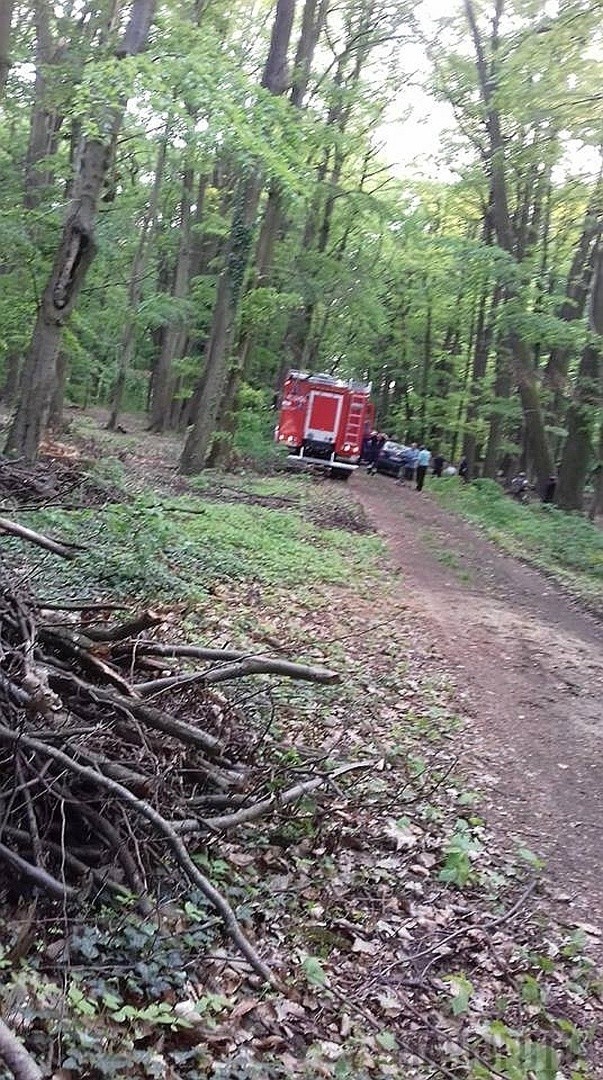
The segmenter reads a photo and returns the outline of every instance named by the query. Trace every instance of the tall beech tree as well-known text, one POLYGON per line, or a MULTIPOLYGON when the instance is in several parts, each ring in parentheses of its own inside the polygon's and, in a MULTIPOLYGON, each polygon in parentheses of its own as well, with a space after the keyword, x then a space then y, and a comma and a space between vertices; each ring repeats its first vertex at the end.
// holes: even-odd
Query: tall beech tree
POLYGON ((14 0, 0 0, 0 98, 3 93, 7 80, 11 64, 11 33, 12 19, 14 7, 14 0))
MULTIPOLYGON (((40 300, 39 309, 23 371, 23 392, 8 435, 5 452, 18 455, 29 461, 37 458, 41 438, 47 419, 56 377, 56 365, 64 326, 74 307, 96 252, 95 231, 99 200, 115 149, 126 105, 123 100, 104 110, 105 115, 95 119, 98 126, 94 133, 83 137, 77 160, 71 198, 60 242, 49 278, 40 300)), ((115 58, 120 61, 138 54, 145 48, 154 14, 156 0, 133 0, 128 23, 115 51, 115 58)))
POLYGON ((566 510, 582 510, 584 486, 594 458, 593 437, 596 429, 597 415, 602 403, 601 361, 603 352, 603 242, 600 232, 593 258, 593 279, 588 324, 590 334, 582 352, 575 380, 572 397, 567 414, 567 435, 562 456, 556 493, 556 502, 559 507, 566 510))
MULTIPOLYGON (((252 254, 257 215, 264 182, 259 162, 252 162, 239 182, 234 202, 234 213, 227 246, 226 263, 219 277, 210 333, 205 353, 201 388, 196 411, 180 460, 180 470, 185 473, 193 473, 203 469, 215 428, 227 373, 228 360, 235 332, 244 282, 252 254)), ((273 23, 270 46, 261 81, 261 88, 275 96, 283 95, 288 85, 287 57, 295 9, 295 0, 278 0, 273 23)))
MULTIPOLYGON (((510 210, 505 146, 500 113, 497 103, 497 87, 499 76, 500 23, 503 13, 504 0, 495 0, 488 56, 483 36, 479 29, 476 14, 472 0, 464 0, 465 11, 475 51, 477 73, 486 130, 486 158, 491 187, 492 213, 498 246, 514 260, 520 262, 524 253, 521 232, 514 225, 510 210)), ((507 330, 507 347, 512 360, 515 379, 522 405, 525 430, 530 460, 542 488, 553 471, 554 461, 548 440, 530 344, 521 333, 519 316, 521 309, 521 290, 517 277, 505 286, 503 300, 510 317, 507 330)))

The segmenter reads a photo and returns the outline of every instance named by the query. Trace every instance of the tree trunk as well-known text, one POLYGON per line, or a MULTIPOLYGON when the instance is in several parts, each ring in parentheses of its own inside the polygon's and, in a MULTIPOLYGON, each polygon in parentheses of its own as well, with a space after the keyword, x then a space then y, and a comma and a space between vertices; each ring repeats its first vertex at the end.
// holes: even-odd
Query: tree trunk
POLYGON ((50 404, 47 427, 51 431, 57 433, 61 432, 63 425, 63 420, 65 393, 68 374, 68 364, 67 357, 64 350, 60 349, 57 355, 56 368, 56 380, 50 404))
POLYGON ((600 400, 599 377, 600 351, 593 345, 588 345, 582 352, 573 399, 568 408, 566 424, 567 428, 567 436, 563 450, 555 498, 556 505, 563 510, 582 510, 584 489, 589 470, 593 436, 597 417, 597 408, 600 400))
MULTIPOLYGON (((195 473, 204 467, 215 427, 223 391, 229 355, 239 311, 241 295, 252 251, 255 220, 263 185, 263 179, 257 166, 252 166, 251 174, 239 183, 228 247, 226 265, 220 276, 212 320, 212 326, 205 356, 204 391, 180 459, 180 470, 187 474, 195 473)), ((269 51, 262 79, 262 86, 275 96, 285 92, 287 76, 286 72, 287 52, 292 26, 296 0, 278 0, 269 51)))
MULTIPOLYGON (((149 431, 164 432, 169 425, 173 386, 172 364, 175 358, 181 354, 186 338, 187 329, 183 322, 181 312, 177 312, 164 328, 160 353, 155 366, 149 427, 149 431)), ((194 175, 192 169, 185 169, 183 174, 180 219, 179 245, 172 292, 172 297, 177 301, 184 300, 188 294, 190 278, 191 238, 191 207, 193 196, 194 175)))
POLYGON ((599 437, 596 463, 592 473, 593 489, 593 499, 589 511, 589 520, 594 522, 598 514, 603 512, 603 421, 601 421, 599 431, 599 437))
POLYGON ((0 398, 8 407, 12 407, 16 402, 20 386, 21 358, 16 352, 10 351, 5 359, 4 382, 0 394, 0 398))
POLYGON ((554 469, 554 462, 546 431, 537 382, 534 377, 531 347, 514 333, 511 337, 515 376, 522 406, 529 465, 536 475, 540 492, 542 495, 554 469))
POLYGON ((587 343, 583 350, 577 375, 573 399, 568 409, 567 420, 568 433, 563 452, 556 492, 556 505, 565 510, 582 510, 584 488, 589 470, 593 438, 597 417, 597 411, 601 404, 600 364, 601 358, 601 343, 594 337, 603 331, 603 243, 599 240, 597 247, 589 324, 594 339, 587 343))
POLYGON ((188 475, 203 470, 210 447, 223 394, 227 364, 233 340, 244 276, 251 254, 253 225, 261 193, 261 177, 256 173, 242 187, 240 193, 240 206, 235 209, 230 238, 227 264, 219 277, 216 298, 213 311, 211 331, 205 353, 201 390, 197 400, 196 414, 180 458, 180 471, 188 475))
MULTIPOLYGON (((301 31, 292 73, 290 101, 295 108, 302 109, 308 85, 314 54, 324 23, 328 8, 328 0, 305 0, 301 31)), ((283 191, 278 182, 273 182, 270 188, 264 211, 256 248, 254 276, 249 286, 250 290, 262 286, 270 280, 276 240, 285 232, 285 216, 283 191)), ((248 367, 249 359, 255 344, 255 335, 251 327, 239 343, 237 359, 229 374, 223 400, 220 407, 219 427, 228 430, 228 425, 232 426, 233 411, 241 381, 248 367)))
POLYGON ((12 17, 14 5, 14 0, 0 0, 0 99, 3 95, 11 65, 10 52, 11 31, 12 17))
MULTIPOLYGON (((40 441, 46 422, 56 379, 56 364, 63 328, 74 307, 96 250, 94 234, 99 198, 120 127, 125 103, 111 113, 105 139, 88 137, 83 143, 73 195, 49 279, 42 295, 31 342, 24 365, 22 384, 25 388, 8 435, 5 452, 17 455, 32 463, 36 460, 40 441)), ((154 11, 155 0, 134 0, 128 25, 116 55, 125 56, 132 53, 132 42, 139 51, 144 46, 154 11)))
POLYGON ((81 159, 78 183, 48 283, 42 296, 31 343, 23 368, 22 385, 25 389, 11 427, 5 449, 6 453, 16 454, 31 462, 36 460, 40 440, 47 421, 50 404, 56 381, 56 363, 64 325, 73 309, 88 269, 95 255, 94 224, 96 217, 98 200, 106 170, 110 144, 90 139, 85 144, 81 159))
POLYGON ((36 32, 36 70, 34 88, 34 95, 25 165, 25 180, 23 203, 26 209, 33 209, 39 205, 52 180, 52 172, 46 161, 55 152, 62 119, 50 104, 49 81, 53 75, 52 69, 63 55, 63 50, 53 41, 50 25, 50 12, 48 0, 36 0, 34 7, 34 17, 36 32))
POLYGON ((127 378, 134 353, 136 340, 136 321, 143 288, 143 281, 148 255, 149 246, 155 227, 168 143, 171 126, 171 118, 169 118, 159 145, 153 183, 147 207, 142 224, 137 247, 132 264, 128 292, 128 302, 126 318, 123 330, 116 379, 112 394, 111 410, 106 430, 115 431, 121 411, 127 378))
POLYGON ((512 380, 508 347, 504 342, 500 342, 496 351, 496 365, 493 406, 489 420, 489 429, 483 471, 484 477, 495 479, 498 472, 502 437, 505 427, 504 405, 510 398, 512 386, 512 380))
POLYGON ((432 304, 431 297, 428 295, 426 309, 426 322, 423 346, 423 360, 421 374, 420 401, 419 420, 419 439, 422 444, 426 440, 426 427, 427 403, 429 388, 429 381, 432 359, 432 304))
POLYGON ((469 477, 474 476, 477 440, 475 424, 479 416, 482 403, 482 384, 486 373, 488 360, 494 332, 496 313, 501 297, 501 287, 496 286, 492 295, 488 316, 486 319, 487 293, 484 288, 480 301, 478 312, 469 398, 466 415, 466 428, 463 441, 463 455, 466 459, 469 467, 469 477))
MULTIPOLYGON (((486 116, 486 127, 488 139, 488 161, 494 224, 498 245, 518 261, 525 250, 525 237, 523 232, 518 238, 514 233, 509 207, 505 159, 505 143, 502 132, 501 120, 496 101, 497 76, 498 30, 505 0, 496 0, 492 24, 491 59, 488 63, 473 7, 472 0, 464 0, 465 12, 475 50, 478 81, 486 116)), ((553 468, 553 457, 548 441, 530 344, 512 330, 509 337, 515 377, 524 414, 524 420, 532 466, 537 476, 540 487, 544 489, 553 468)), ((504 301, 511 302, 519 299, 518 286, 506 285, 504 301)))
MULTIPOLYGON (((564 299, 557 313, 559 318, 566 322, 576 321, 583 317, 593 272, 597 238, 601 228, 600 221, 603 197, 603 184, 601 174, 598 179, 596 188, 586 213, 580 237, 575 249, 567 279, 564 299)), ((556 394, 562 394, 566 382, 571 355, 571 349, 559 347, 552 350, 543 374, 543 383, 556 394)))

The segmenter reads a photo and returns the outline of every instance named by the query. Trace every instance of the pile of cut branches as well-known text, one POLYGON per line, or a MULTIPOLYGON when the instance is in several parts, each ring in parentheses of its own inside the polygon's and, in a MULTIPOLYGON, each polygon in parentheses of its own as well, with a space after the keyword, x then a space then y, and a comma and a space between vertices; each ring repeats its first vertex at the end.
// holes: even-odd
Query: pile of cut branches
POLYGON ((98 506, 110 501, 125 501, 125 493, 114 486, 98 480, 89 472, 90 462, 83 460, 77 452, 60 444, 54 444, 47 447, 47 452, 42 454, 35 466, 0 455, 0 504, 5 507, 35 508, 59 506, 63 509, 98 506))
POLYGON ((26 893, 34 889, 66 905, 97 895, 134 898, 142 912, 152 911, 158 893, 175 896, 184 878, 222 917, 226 930, 261 979, 273 981, 272 973, 242 931, 228 901, 199 868, 193 854, 218 843, 221 834, 295 802, 334 779, 323 768, 310 764, 302 777, 276 777, 253 755, 244 717, 223 693, 222 685, 249 675, 268 675, 327 683, 339 681, 336 672, 237 651, 162 641, 162 615, 149 610, 119 622, 110 603, 73 601, 43 609, 4 569, 0 595, 0 798, 2 805, 0 859, 14 871, 10 876, 26 893))

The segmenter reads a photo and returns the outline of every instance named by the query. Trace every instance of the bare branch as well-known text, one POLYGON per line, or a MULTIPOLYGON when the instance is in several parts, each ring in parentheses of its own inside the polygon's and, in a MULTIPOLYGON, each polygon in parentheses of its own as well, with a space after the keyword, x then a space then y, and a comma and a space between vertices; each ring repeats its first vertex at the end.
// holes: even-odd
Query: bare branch
POLYGON ((15 1080, 43 1080, 43 1073, 20 1041, 5 1023, 0 1018, 0 1054, 15 1080))
POLYGON ((0 516, 0 531, 20 538, 52 552, 68 560, 75 558, 77 545, 68 545, 64 543, 58 542, 28 528, 0 516))
POLYGON ((182 871, 191 882, 196 885, 221 915, 227 932, 258 975, 272 986, 277 984, 272 973, 243 933, 229 903, 200 871, 191 858, 185 845, 166 819, 145 800, 136 796, 125 786, 87 766, 81 764, 62 751, 27 735, 0 726, 0 742, 6 745, 28 747, 44 759, 51 758, 70 772, 113 794, 152 824, 157 832, 164 838, 182 871))

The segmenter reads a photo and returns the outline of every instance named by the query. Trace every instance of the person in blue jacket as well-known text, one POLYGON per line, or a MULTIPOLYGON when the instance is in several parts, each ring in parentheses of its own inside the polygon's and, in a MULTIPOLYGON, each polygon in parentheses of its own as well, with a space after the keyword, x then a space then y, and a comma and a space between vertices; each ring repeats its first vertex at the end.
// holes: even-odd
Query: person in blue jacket
POLYGON ((418 451, 416 473, 416 491, 422 491, 425 477, 431 460, 431 452, 423 445, 421 445, 418 451))
POLYGON ((407 481, 412 482, 415 478, 415 472, 417 464, 418 454, 419 453, 417 443, 413 442, 410 446, 405 447, 403 458, 403 465, 400 478, 402 482, 407 481))

